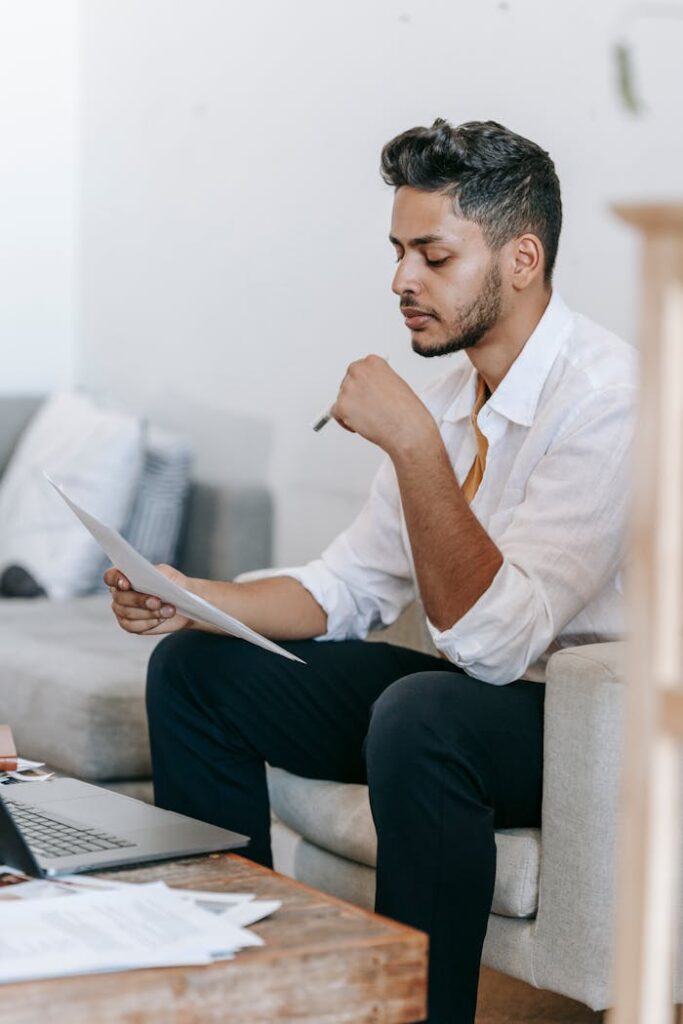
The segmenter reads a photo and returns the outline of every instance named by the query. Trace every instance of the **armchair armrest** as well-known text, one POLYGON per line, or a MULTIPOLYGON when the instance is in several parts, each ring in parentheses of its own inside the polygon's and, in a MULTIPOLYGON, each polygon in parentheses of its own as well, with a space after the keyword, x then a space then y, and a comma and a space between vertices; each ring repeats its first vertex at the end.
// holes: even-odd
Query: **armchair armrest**
POLYGON ((612 948, 615 886, 615 855, 620 782, 621 711, 624 694, 622 683, 626 648, 625 642, 609 642, 568 649, 555 653, 548 662, 545 715, 542 851, 538 910, 533 939, 533 974, 537 986, 578 998, 595 1009, 608 1007, 612 948))

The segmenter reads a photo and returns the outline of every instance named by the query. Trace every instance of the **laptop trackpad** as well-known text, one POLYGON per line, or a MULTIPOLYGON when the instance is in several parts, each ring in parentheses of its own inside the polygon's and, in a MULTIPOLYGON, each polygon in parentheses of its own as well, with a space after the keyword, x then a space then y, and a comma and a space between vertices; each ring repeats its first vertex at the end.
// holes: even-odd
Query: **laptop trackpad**
POLYGON ((70 778, 58 778, 47 782, 17 785, 12 787, 12 799, 39 807, 43 806, 55 815, 95 828, 101 828, 107 831, 130 831, 150 828, 162 823, 168 824, 167 816, 173 812, 161 811, 150 805, 108 790, 70 778))

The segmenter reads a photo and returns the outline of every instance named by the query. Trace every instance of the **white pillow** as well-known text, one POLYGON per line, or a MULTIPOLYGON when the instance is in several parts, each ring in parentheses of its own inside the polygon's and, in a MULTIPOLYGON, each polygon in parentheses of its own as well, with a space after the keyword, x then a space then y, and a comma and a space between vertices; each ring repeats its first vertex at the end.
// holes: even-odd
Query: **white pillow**
POLYGON ((85 593, 92 587, 93 578, 101 559, 100 548, 42 475, 44 469, 84 508, 116 529, 120 529, 128 518, 142 468, 143 448, 143 430, 141 422, 134 417, 99 409, 89 397, 77 394, 59 394, 45 403, 26 429, 0 482, 0 574, 8 565, 19 565, 26 569, 52 598, 63 599, 85 593))

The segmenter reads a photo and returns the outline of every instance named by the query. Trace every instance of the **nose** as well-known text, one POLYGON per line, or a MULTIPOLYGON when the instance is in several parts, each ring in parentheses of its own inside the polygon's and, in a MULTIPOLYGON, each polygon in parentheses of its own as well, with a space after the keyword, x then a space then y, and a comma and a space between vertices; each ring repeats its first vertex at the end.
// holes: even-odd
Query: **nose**
POLYGON ((419 294, 421 287, 416 265, 408 256, 404 256, 400 261, 392 282, 392 291, 399 296, 407 292, 414 294, 419 294))

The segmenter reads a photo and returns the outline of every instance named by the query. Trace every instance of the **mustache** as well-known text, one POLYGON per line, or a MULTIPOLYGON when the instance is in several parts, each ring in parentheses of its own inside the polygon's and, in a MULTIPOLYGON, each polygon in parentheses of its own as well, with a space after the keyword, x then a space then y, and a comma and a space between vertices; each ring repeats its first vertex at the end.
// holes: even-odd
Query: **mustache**
POLYGON ((408 309, 407 308, 423 314, 431 316, 436 319, 441 319, 435 310, 421 307, 410 301, 401 301, 400 303, 400 310, 408 309))

